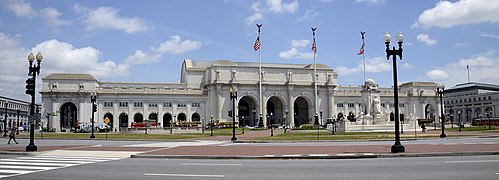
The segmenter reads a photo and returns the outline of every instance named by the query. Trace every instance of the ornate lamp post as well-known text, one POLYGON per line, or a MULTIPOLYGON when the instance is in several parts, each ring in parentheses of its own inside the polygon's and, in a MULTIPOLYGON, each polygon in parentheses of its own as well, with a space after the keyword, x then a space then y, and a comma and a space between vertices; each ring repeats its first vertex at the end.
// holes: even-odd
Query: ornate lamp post
POLYGON ((232 127, 233 125, 232 136, 231 141, 237 141, 237 139, 235 135, 235 117, 236 119, 235 108, 236 110, 235 106, 237 98, 237 91, 236 91, 231 88, 230 91, 230 99, 232 100, 233 104, 233 110, 232 108, 233 113, 232 114, 233 122, 232 127))
POLYGON ((459 110, 458 113, 458 131, 461 132, 461 110, 459 110))
MULTIPOLYGON (((445 138, 446 137, 445 130, 445 126, 444 124, 445 120, 445 116, 443 108, 443 100, 442 100, 444 93, 444 87, 439 88, 438 86, 437 88, 437 93, 440 97, 441 115, 441 124, 442 122, 441 126, 442 132, 440 136, 441 138, 445 138)), ((457 113, 459 114, 459 112, 457 113)), ((458 116, 459 119, 459 115, 458 116)), ((451 110, 452 112, 452 109, 451 110)))
POLYGON ((213 124, 214 126, 213 121, 213 115, 210 115, 210 129, 211 133, 210 131, 210 136, 213 136, 213 124))
POLYGON ((97 110, 96 99, 97 96, 95 92, 93 92, 90 94, 92 106, 92 114, 91 119, 92 127, 91 134, 90 138, 93 139, 95 138, 94 131, 94 114, 97 110))
POLYGON ((31 95, 30 116, 31 120, 30 121, 30 141, 29 145, 26 146, 26 151, 37 151, 37 147, 34 143, 34 136, 35 106, 35 101, 36 79, 36 75, 39 75, 40 70, 41 66, 40 65, 43 58, 42 54, 39 51, 36 57, 37 65, 32 64, 34 63, 35 57, 31 52, 28 57, 29 65, 29 71, 28 76, 32 76, 33 77, 27 79, 26 82, 27 83, 26 88, 26 94, 27 94, 31 95))
POLYGON ((399 56, 400 59, 402 59, 402 53, 403 51, 402 46, 404 38, 401 32, 400 31, 396 38, 398 45, 398 50, 396 50, 394 46, 392 50, 391 51, 390 46, 391 37, 387 31, 384 36, 384 40, 386 47, 386 52, 388 61, 391 55, 393 58, 393 73, 394 100, 395 112, 394 116, 395 122, 395 143, 391 148, 391 153, 405 152, 405 147, 400 143, 399 122, 399 115, 398 94, 398 90, 397 71, 396 56, 399 56))

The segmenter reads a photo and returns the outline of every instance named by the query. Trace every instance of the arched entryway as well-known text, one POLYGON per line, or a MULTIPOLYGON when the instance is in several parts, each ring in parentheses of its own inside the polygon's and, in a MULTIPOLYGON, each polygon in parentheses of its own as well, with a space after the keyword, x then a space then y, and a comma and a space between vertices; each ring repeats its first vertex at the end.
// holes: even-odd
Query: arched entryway
POLYGON ((193 113, 191 117, 192 121, 195 122, 200 122, 201 120, 200 115, 197 113, 193 113))
POLYGON ((172 115, 169 113, 165 113, 163 116, 163 127, 170 127, 172 120, 172 115))
POLYGON ((272 124, 276 124, 283 125, 284 123, 283 119, 284 115, 284 107, 282 102, 278 97, 274 96, 268 99, 266 106, 267 114, 266 113, 267 119, 267 123, 272 124))
POLYGON ((143 122, 143 115, 140 113, 136 113, 134 116, 134 122, 143 122))
POLYGON ((249 96, 244 96, 239 100, 238 107, 239 122, 239 126, 251 126, 253 127, 258 126, 258 121, 257 108, 256 101, 252 98, 249 96))
POLYGON ((425 119, 433 119, 435 115, 435 109, 433 105, 429 104, 428 103, 425 107, 425 119))
POLYGON ((158 123, 158 113, 154 112, 150 114, 149 115, 148 120, 153 121, 157 123, 158 123))
POLYGON ((112 131, 113 127, 113 120, 114 122, 113 115, 110 113, 106 113, 103 118, 103 122, 107 122, 105 121, 107 117, 108 120, 109 118, 109 123, 107 124, 111 129, 112 131))
POLYGON ((68 103, 63 104, 60 109, 60 125, 61 131, 70 131, 75 130, 78 125, 78 123, 77 108, 75 104, 71 102, 66 102, 68 103))
POLYGON ((294 119, 295 127, 299 127, 303 124, 308 124, 309 122, 309 105, 308 101, 304 98, 302 97, 298 97, 294 102, 294 107, 293 105, 294 111, 294 119))
POLYGON ((125 113, 121 113, 119 116, 120 125, 118 126, 121 128, 127 128, 128 126, 128 115, 125 113))
POLYGON ((184 113, 180 113, 179 115, 178 113, 177 120, 179 122, 185 122, 186 120, 186 115, 184 113))

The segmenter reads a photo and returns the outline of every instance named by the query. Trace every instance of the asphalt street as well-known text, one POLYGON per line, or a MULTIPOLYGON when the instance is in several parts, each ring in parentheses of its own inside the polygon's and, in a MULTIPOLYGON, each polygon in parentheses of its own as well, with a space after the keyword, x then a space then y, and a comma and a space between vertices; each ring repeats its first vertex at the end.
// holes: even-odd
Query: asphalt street
POLYGON ((416 179, 499 179, 499 156, 461 156, 458 157, 399 158, 363 159, 321 160, 199 160, 177 159, 125 159, 105 161, 67 167, 10 177, 5 179, 36 179, 40 180, 69 179, 190 179, 318 179, 416 179))

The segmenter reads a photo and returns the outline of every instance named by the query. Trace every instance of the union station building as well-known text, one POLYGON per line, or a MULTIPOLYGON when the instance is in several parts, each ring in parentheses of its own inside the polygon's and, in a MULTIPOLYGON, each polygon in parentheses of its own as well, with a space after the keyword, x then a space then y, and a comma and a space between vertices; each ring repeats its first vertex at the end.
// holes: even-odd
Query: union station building
MULTIPOLYGON (((230 92, 237 92, 235 115, 239 126, 253 126, 275 124, 293 128, 305 124, 314 124, 315 106, 313 73, 315 64, 283 64, 261 63, 262 95, 260 99, 259 62, 236 62, 228 60, 204 61, 195 61, 186 58, 182 63, 180 83, 110 82, 101 82, 89 74, 66 74, 54 73, 42 78, 42 110, 44 115, 50 113, 49 123, 45 118, 45 125, 57 131, 74 128, 80 123, 91 122, 92 111, 91 94, 96 93, 97 110, 94 121, 103 123, 106 118, 110 120, 109 124, 113 130, 120 131, 131 127, 132 122, 154 121, 157 127, 169 127, 174 124, 190 122, 205 125, 211 120, 219 122, 231 122, 228 111, 233 110, 233 102, 230 97, 230 92), (263 122, 258 122, 261 115, 263 122)), ((353 86, 344 86, 337 84, 338 74, 331 68, 322 64, 317 64, 317 101, 320 112, 319 123, 324 124, 332 120, 344 120, 354 124, 391 124, 393 119, 393 87, 382 88, 373 80, 369 79, 363 85, 353 86), (347 114, 356 118, 346 120, 347 114)), ((440 102, 436 92, 438 84, 433 82, 409 82, 399 85, 399 102, 400 116, 406 123, 417 119, 440 118, 440 102)))

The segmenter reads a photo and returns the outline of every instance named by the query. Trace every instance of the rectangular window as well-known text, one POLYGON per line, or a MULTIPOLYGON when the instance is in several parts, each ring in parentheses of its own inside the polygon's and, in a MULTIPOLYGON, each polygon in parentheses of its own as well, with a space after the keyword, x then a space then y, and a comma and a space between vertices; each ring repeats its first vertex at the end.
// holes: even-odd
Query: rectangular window
POLYGON ((151 107, 157 107, 158 106, 157 103, 149 103, 148 106, 151 107))
POLYGON ((399 107, 405 107, 405 105, 406 104, 403 103, 399 104, 399 107))
POLYGON ((381 103, 381 107, 385 107, 386 106, 385 103, 381 103))
POLYGON ((164 102, 164 107, 172 107, 172 103, 170 102, 164 102))
POLYGON ((128 107, 128 102, 119 102, 119 107, 128 107))
POLYGON ((390 107, 395 107, 394 103, 390 103, 389 106, 390 107))
POLYGON ((198 102, 193 102, 192 105, 192 107, 200 107, 200 103, 198 102))
POLYGON ((348 107, 354 107, 354 103, 348 103, 348 107))
POLYGON ((343 103, 339 103, 338 102, 337 107, 344 107, 343 103))
POLYGON ((104 107, 113 107, 113 102, 104 102, 104 107))
POLYGON ((491 100, 492 100, 491 96, 489 96, 488 99, 491 100))
POLYGON ((178 107, 186 107, 186 103, 178 103, 178 107))
POLYGON ((143 102, 134 102, 134 107, 143 107, 143 102))

